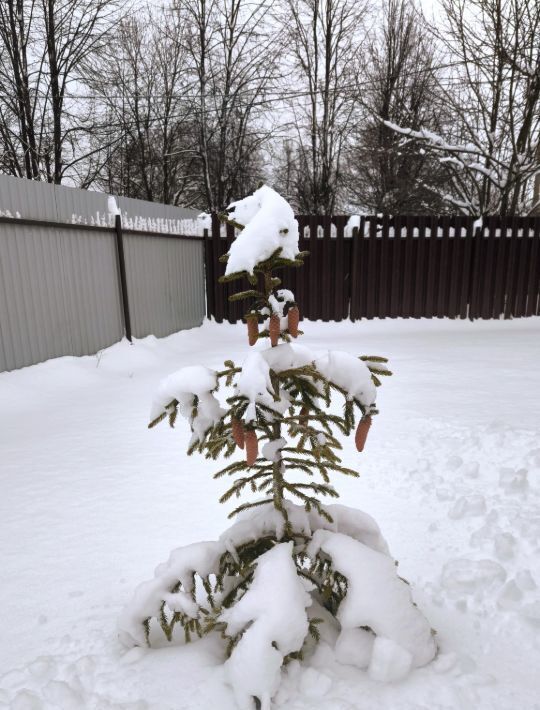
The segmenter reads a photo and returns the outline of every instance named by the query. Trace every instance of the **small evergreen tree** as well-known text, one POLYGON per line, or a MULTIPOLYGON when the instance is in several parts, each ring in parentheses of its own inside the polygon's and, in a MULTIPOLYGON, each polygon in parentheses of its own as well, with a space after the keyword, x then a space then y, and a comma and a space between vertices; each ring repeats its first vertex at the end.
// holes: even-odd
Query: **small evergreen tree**
POLYGON ((128 644, 149 643, 153 618, 170 641, 177 627, 183 628, 186 641, 217 629, 226 641, 227 671, 240 707, 253 707, 254 697, 267 709, 277 689, 282 665, 302 656, 308 635, 317 641, 322 620, 335 618, 341 626, 341 647, 374 646, 377 635, 390 640, 409 660, 408 667, 427 663, 436 649, 428 624, 412 603, 407 585, 396 575, 394 562, 375 522, 366 514, 344 506, 324 504, 323 499, 339 497, 330 480, 335 473, 356 477, 358 472, 341 464, 339 435, 355 435, 356 448, 362 452, 375 409, 375 394, 381 377, 391 375, 385 358, 329 351, 320 356, 294 342, 299 335, 299 309, 292 292, 281 288, 280 269, 301 266, 306 253, 298 253, 298 227, 290 205, 265 185, 248 198, 232 204, 224 217, 240 231, 226 258, 225 282, 247 278, 250 287, 230 297, 249 303, 245 316, 250 346, 269 339, 270 347, 254 348, 241 366, 228 359, 220 372, 197 366, 182 369, 163 382, 155 402, 150 427, 167 418, 174 427, 179 413, 190 422, 192 434, 187 453, 200 453, 210 459, 230 458, 240 449, 244 454, 214 475, 233 479, 220 501, 224 503, 248 493, 254 496, 236 506, 229 516, 239 518, 216 542, 200 543, 175 550, 166 564, 159 566, 154 579, 141 585, 120 621, 121 638, 128 644), (369 588, 380 588, 381 600, 363 601, 363 580, 370 578, 369 588), (344 400, 342 411, 329 410, 336 395, 344 400), (223 408, 217 398, 216 391, 229 388, 223 408))

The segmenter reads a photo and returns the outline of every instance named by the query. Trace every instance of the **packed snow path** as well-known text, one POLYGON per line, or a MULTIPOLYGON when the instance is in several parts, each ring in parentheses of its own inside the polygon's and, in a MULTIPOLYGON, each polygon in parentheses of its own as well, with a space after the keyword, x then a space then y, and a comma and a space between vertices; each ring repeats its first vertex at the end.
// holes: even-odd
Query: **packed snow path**
MULTIPOLYGON (((185 430, 145 429, 156 385, 167 373, 196 361, 218 368, 229 356, 240 362, 245 352, 245 327, 207 324, 159 341, 149 337, 130 346, 126 341, 93 357, 60 359, 0 376, 0 541, 2 633, 0 643, 0 707, 15 710, 235 710, 233 695, 223 683, 220 641, 214 637, 183 647, 124 651, 116 639, 116 617, 135 587, 175 546, 217 538, 226 526, 229 507, 216 503, 224 484, 211 478, 216 464, 185 456, 185 430)), ((435 663, 392 685, 373 682, 364 672, 337 662, 330 634, 306 664, 291 663, 275 706, 289 710, 482 710, 539 710, 540 612, 540 318, 509 322, 391 321, 334 324, 304 323, 306 345, 369 354, 374 352, 388 356, 395 375, 380 391, 381 415, 375 419, 364 455, 356 453, 353 440, 346 443, 344 464, 360 469, 361 480, 334 479, 343 503, 365 510, 378 521, 404 576, 412 582, 415 599, 436 629, 441 651, 435 663)), ((381 647, 380 664, 392 662, 381 647)), ((342 660, 351 650, 340 648, 342 660)))

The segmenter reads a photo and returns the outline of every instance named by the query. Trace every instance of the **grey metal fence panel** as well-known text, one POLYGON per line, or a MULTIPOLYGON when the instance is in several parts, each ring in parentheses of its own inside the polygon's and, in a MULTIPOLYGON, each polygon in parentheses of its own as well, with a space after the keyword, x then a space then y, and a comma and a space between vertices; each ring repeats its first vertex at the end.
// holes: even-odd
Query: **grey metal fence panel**
POLYGON ((0 257, 0 371, 18 368, 59 356, 91 354, 119 340, 123 334, 116 269, 114 235, 97 231, 81 233, 70 229, 60 230, 44 226, 1 224, 0 257))
MULTIPOLYGON (((90 190, 82 190, 74 188, 0 175, 0 212, 8 210, 14 217, 18 213, 22 218, 57 221, 72 223, 73 217, 78 218, 84 223, 88 223, 92 220, 96 221, 97 213, 102 218, 108 216, 108 194, 90 190)), ((180 220, 181 219, 195 219, 201 210, 184 208, 152 202, 123 197, 115 197, 116 201, 122 213, 130 217, 156 218, 180 220)))
POLYGON ((129 217, 134 218, 137 216, 148 218, 179 219, 194 219, 202 211, 186 208, 177 207, 170 205, 165 205, 158 203, 140 200, 124 197, 117 197, 116 201, 123 215, 125 214, 129 217))
MULTIPOLYGON (((15 369, 58 356, 91 354, 121 339, 124 329, 113 215, 109 215, 108 195, 0 175, 0 215, 40 221, 34 224, 15 219, 0 223, 0 371, 15 369), (108 228, 78 226, 78 222, 87 225, 109 224, 108 228), (54 226, 55 221, 69 226, 54 226)), ((187 240, 158 234, 149 235, 131 234, 124 223, 126 272, 133 334, 139 338, 152 334, 159 337, 201 324, 205 311, 204 266, 204 239, 187 240)), ((194 219, 198 211, 125 198, 115 198, 125 220, 139 218, 154 220, 148 226, 153 230, 164 220, 194 219)))
POLYGON ((20 216, 30 219, 57 221, 57 209, 54 189, 48 183, 27 180, 0 175, 0 212, 9 211, 13 217, 20 216))
POLYGON ((204 244, 202 239, 184 240, 172 237, 132 235, 127 232, 124 236, 124 243, 128 297, 130 305, 132 331, 134 336, 143 337, 152 334, 158 337, 162 337, 185 328, 195 327, 201 324, 205 314, 204 263, 204 244))
POLYGON ((68 316, 68 326, 71 337, 71 354, 78 355, 91 354, 118 341, 124 334, 118 278, 115 236, 111 233, 98 230, 79 232, 71 230, 62 230, 60 235, 68 316))
POLYGON ((79 221, 88 224, 103 224, 104 219, 109 226, 108 209, 108 195, 100 192, 88 190, 83 190, 61 186, 54 186, 53 188, 55 197, 57 214, 57 221, 73 223, 79 221))

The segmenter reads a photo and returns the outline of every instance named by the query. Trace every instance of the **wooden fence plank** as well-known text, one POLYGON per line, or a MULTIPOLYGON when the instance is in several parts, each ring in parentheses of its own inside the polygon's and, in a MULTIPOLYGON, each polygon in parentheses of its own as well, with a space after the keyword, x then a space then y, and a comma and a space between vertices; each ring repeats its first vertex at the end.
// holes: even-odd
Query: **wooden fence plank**
POLYGON ((493 308, 493 291, 495 260, 495 253, 499 246, 499 238, 497 230, 501 229, 501 235, 503 234, 502 227, 498 222, 496 217, 490 216, 488 219, 488 227, 487 232, 484 236, 484 240, 483 244, 484 254, 483 269, 481 275, 481 285, 480 294, 481 302, 480 306, 482 319, 488 319, 492 318, 493 308))
POLYGON ((369 235, 366 240, 367 256, 365 266, 364 277, 366 285, 366 317, 371 320, 377 315, 376 311, 377 305, 376 301, 377 297, 377 279, 378 275, 377 268, 377 219, 371 219, 369 225, 369 235))
POLYGON ((475 244, 475 224, 473 218, 465 217, 463 221, 462 229, 465 233, 462 244, 463 256, 462 260, 463 278, 461 284, 461 288, 458 297, 458 310, 460 318, 464 319, 470 317, 470 303, 473 273, 473 263, 475 244))
POLYGON ((425 313, 425 298, 427 278, 426 267, 430 236, 426 234, 427 220, 425 216, 418 217, 418 235, 415 239, 415 261, 414 265, 415 273, 413 288, 414 286, 413 304, 412 315, 416 318, 422 318, 425 313))
POLYGON ((347 218, 343 216, 339 216, 335 218, 336 231, 335 252, 335 270, 333 276, 335 280, 336 284, 334 295, 334 310, 335 320, 339 321, 347 317, 349 308, 350 269, 346 269, 346 264, 350 265, 345 259, 345 249, 346 247, 344 234, 347 218))
MULTIPOLYGON (((506 298, 504 312, 505 319, 510 319, 513 314, 513 305, 515 294, 518 257, 519 240, 518 235, 518 230, 516 218, 510 218, 507 223, 511 235, 507 237, 510 241, 510 245, 507 264, 507 268, 505 284, 505 290, 506 298)), ((503 234, 501 229, 501 235, 503 234)))
POLYGON ((532 218, 526 217, 520 220, 519 229, 523 232, 519 238, 521 242, 518 251, 518 257, 516 286, 513 307, 513 313, 514 317, 524 317, 526 312, 527 290, 527 269, 530 258, 530 253, 532 240, 531 235, 532 218))
POLYGON ((473 319, 481 317, 481 298, 483 271, 485 255, 484 233, 488 227, 483 225, 475 230, 474 237, 474 244, 472 258, 471 288, 469 306, 469 318, 473 319))
POLYGON ((448 272, 450 260, 449 257, 449 236, 451 224, 451 218, 446 214, 442 220, 440 237, 438 237, 439 251, 437 282, 437 293, 435 313, 437 317, 444 317, 447 313, 447 306, 449 289, 448 278, 448 272))
POLYGON ((401 316, 408 319, 412 313, 413 290, 414 284, 413 259, 414 243, 413 245, 414 235, 415 221, 413 216, 409 215, 405 217, 406 232, 403 244, 404 248, 403 261, 403 277, 402 282, 403 286, 402 299, 401 316))
POLYGON ((390 252, 389 256, 390 268, 390 317, 395 318, 402 316, 402 286, 403 278, 402 259, 404 252, 404 239, 401 234, 404 224, 402 216, 396 216, 394 219, 394 236, 390 243, 390 252))
POLYGON ((389 259, 390 249, 392 236, 390 236, 393 229, 390 219, 388 215, 383 215, 380 240, 378 246, 378 282, 376 285, 378 296, 376 314, 378 318, 384 318, 389 313, 391 266, 389 259))
POLYGON ((365 316, 365 302, 364 295, 365 281, 363 277, 362 268, 364 261, 364 247, 365 241, 363 236, 366 228, 366 218, 362 215, 359 227, 353 230, 351 249, 351 261, 352 265, 351 280, 351 318, 353 321, 361 318, 365 316))
MULTIPOLYGON (((499 318, 504 312, 506 296, 505 289, 505 285, 507 265, 507 255, 509 250, 510 240, 506 238, 505 226, 503 227, 501 223, 499 226, 500 234, 496 241, 495 265, 493 276, 493 305, 491 315, 492 318, 499 318)), ((492 222, 496 225, 496 219, 492 222)))
POLYGON ((426 244, 425 303, 424 315, 428 318, 433 317, 435 309, 436 291, 436 284, 437 262, 439 254, 439 245, 438 236, 439 222, 438 217, 434 216, 429 219, 430 236, 426 244))
POLYGON ((335 250, 331 235, 332 229, 332 223, 330 215, 325 215, 322 220, 323 236, 321 246, 321 266, 320 275, 321 313, 323 322, 329 322, 332 318, 332 297, 336 287, 335 260, 335 250))
POLYGON ((222 266, 219 262, 219 256, 221 255, 220 222, 216 214, 212 215, 212 260, 214 280, 214 287, 215 309, 214 316, 216 321, 219 323, 223 322, 224 313, 228 305, 226 301, 226 293, 224 287, 218 283, 218 278, 223 272, 222 266))
POLYGON ((540 217, 536 217, 534 221, 529 265, 527 279, 527 301, 525 315, 530 316, 540 313, 540 217))

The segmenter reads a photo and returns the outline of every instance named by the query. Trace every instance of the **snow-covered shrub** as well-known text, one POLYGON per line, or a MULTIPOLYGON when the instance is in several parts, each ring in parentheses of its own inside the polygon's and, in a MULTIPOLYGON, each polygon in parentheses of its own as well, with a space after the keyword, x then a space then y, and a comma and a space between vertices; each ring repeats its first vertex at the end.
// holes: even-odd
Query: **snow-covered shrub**
POLYGON ((214 459, 244 451, 246 456, 231 463, 214 475, 233 479, 221 502, 248 495, 230 514, 237 519, 218 541, 196 543, 173 551, 168 561, 157 568, 153 579, 140 585, 119 620, 120 638, 125 645, 149 644, 154 624, 171 641, 179 627, 187 640, 216 630, 226 641, 226 675, 233 688, 240 708, 253 708, 255 697, 263 710, 268 710, 279 685, 282 665, 301 657, 308 636, 318 640, 322 621, 315 610, 324 609, 341 625, 335 653, 340 661, 364 668, 377 680, 395 680, 432 659, 437 648, 429 625, 412 601, 409 585, 397 575, 394 561, 375 521, 363 512, 340 505, 323 504, 322 499, 339 497, 330 480, 334 472, 357 477, 357 472, 342 465, 338 453, 342 447, 337 436, 355 434, 356 449, 362 451, 371 423, 380 376, 390 375, 385 358, 332 351, 317 353, 292 341, 298 336, 298 307, 291 292, 280 287, 276 269, 302 265, 305 254, 298 253, 298 226, 290 205, 266 185, 251 196, 231 205, 226 218, 242 229, 229 251, 224 280, 248 279, 249 287, 231 298, 252 301, 246 316, 250 344, 269 338, 272 345, 254 348, 240 367, 228 359, 220 372, 199 365, 183 369, 167 378, 158 389, 151 415, 151 427, 167 417, 173 427, 179 414, 189 422, 192 434, 187 450, 214 459), (343 409, 339 414, 329 408, 334 397, 342 397, 343 409))

